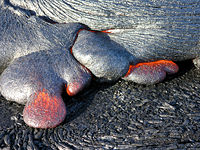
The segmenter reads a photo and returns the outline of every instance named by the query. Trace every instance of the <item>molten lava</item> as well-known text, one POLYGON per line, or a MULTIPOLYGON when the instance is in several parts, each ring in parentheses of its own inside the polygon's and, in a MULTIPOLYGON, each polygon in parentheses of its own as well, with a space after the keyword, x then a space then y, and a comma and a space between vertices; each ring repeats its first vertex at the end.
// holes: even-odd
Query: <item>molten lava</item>
POLYGON ((66 110, 64 102, 63 102, 61 97, 54 96, 50 96, 47 91, 47 90, 44 89, 40 92, 36 93, 26 105, 23 113, 24 119, 25 122, 30 126, 37 128, 51 128, 56 126, 61 123, 64 119, 66 115, 66 110))

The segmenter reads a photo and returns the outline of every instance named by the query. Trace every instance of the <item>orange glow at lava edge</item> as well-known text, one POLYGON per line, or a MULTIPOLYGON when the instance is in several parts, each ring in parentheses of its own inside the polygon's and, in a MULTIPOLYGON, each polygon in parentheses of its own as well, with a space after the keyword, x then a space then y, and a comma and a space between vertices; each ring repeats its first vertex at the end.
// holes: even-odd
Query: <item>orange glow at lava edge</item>
POLYGON ((68 86, 66 85, 65 84, 66 91, 69 96, 73 96, 77 94, 77 92, 81 90, 80 83, 76 82, 72 83, 71 82, 68 86))
POLYGON ((124 77, 126 77, 130 75, 134 69, 144 65, 150 66, 154 67, 153 66, 161 64, 159 65, 167 65, 165 66, 169 65, 173 65, 176 66, 176 65, 173 61, 165 60, 157 60, 159 61, 149 62, 139 63, 135 65, 131 65, 129 66, 129 70, 128 71, 124 77))
POLYGON ((23 114, 24 120, 29 126, 39 128, 52 128, 56 126, 61 123, 64 119, 66 115, 66 109, 61 97, 53 96, 55 95, 51 96, 47 91, 48 90, 43 89, 42 91, 35 93, 35 94, 30 102, 28 102, 24 110, 23 114))

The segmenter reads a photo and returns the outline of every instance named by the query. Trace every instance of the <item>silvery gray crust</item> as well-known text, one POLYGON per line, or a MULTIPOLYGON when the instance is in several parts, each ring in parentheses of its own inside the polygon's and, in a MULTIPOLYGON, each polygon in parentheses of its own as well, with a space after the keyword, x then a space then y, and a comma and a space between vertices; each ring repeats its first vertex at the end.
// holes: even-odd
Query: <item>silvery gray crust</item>
POLYGON ((24 121, 30 126, 38 128, 51 128, 56 126, 62 122, 66 115, 66 108, 61 96, 64 88, 70 96, 75 95, 90 83, 91 77, 90 71, 102 81, 115 81, 121 77, 126 80, 130 80, 142 84, 153 84, 159 82, 164 79, 167 73, 171 74, 178 72, 178 66, 170 60, 179 61, 190 59, 194 59, 194 63, 199 67, 200 47, 200 5, 199 0, 170 0, 146 1, 138 0, 129 2, 117 0, 104 1, 78 0, 79 1, 53 0, 36 1, 28 0, 14 0, 6 1, 0 0, 0 67, 2 73, 0 77, 0 92, 6 99, 18 102, 26 105, 23 112, 24 121), (46 17, 54 20, 50 23, 44 19, 46 17))
POLYGON ((67 24, 55 24, 53 25, 45 22, 37 17, 32 17, 28 18, 24 16, 19 16, 14 13, 8 9, 1 10, 0 16, 1 20, 0 25, 0 60, 1 58, 0 66, 7 66, 9 62, 16 58, 29 54, 36 51, 47 50, 55 48, 65 48, 69 49, 72 45, 75 39, 77 32, 80 28, 84 28, 84 26, 80 24, 73 23, 67 24))
POLYGON ((117 43, 113 41, 108 37, 106 33, 97 32, 93 32, 85 30, 83 30, 79 32, 79 33, 75 43, 72 48, 72 52, 74 56, 77 60, 91 71, 96 77, 100 78, 101 81, 114 81, 125 75, 128 72, 129 66, 135 60, 132 55, 128 52, 121 46, 117 43))
POLYGON ((91 77, 88 71, 82 67, 79 63, 75 61, 73 57, 67 49, 53 49, 53 50, 34 52, 28 55, 20 57, 14 60, 5 70, 2 74, 0 78, 0 89, 1 93, 6 99, 18 102, 24 104, 29 100, 32 95, 45 89, 49 94, 57 96, 57 95, 61 96, 64 86, 64 84, 68 85, 71 83, 76 82, 86 86, 90 81, 91 77))
POLYGON ((40 0, 36 1, 28 0, 9 0, 13 5, 25 9, 34 11, 39 16, 47 16, 56 21, 61 23, 66 22, 78 22, 86 25, 95 30, 104 30, 113 29, 114 34, 108 34, 111 38, 122 46, 133 55, 142 61, 152 61, 160 59, 165 59, 179 61, 196 58, 200 55, 200 15, 200 5, 199 0, 163 0, 151 1, 143 0, 127 1, 115 0, 105 1, 95 0, 97 1, 89 0, 73 0, 69 1, 65 0, 40 0))
MULTIPOLYGON (((1 11, 0 17, 2 21, 0 23, 0 49, 1 67, 3 71, 11 62, 16 61, 22 56, 31 55, 35 56, 37 51, 39 54, 43 52, 48 53, 46 62, 49 63, 49 61, 64 49, 68 50, 72 47, 74 57, 82 64, 89 68, 94 75, 98 77, 103 81, 116 80, 125 75, 128 70, 129 64, 135 64, 138 62, 160 60, 158 59, 180 60, 193 59, 200 56, 200 18, 199 14, 200 10, 200 5, 198 1, 190 0, 192 1, 158 1, 154 2, 144 1, 125 2, 119 1, 76 1, 45 1, 46 3, 39 1, 25 1, 21 0, 17 1, 11 0, 10 3, 17 8, 24 8, 15 11, 12 7, 5 5, 1 11), (61 23, 66 22, 69 24, 49 24, 34 16, 28 18, 23 15, 30 10, 34 11, 37 16, 46 16, 61 23), (94 29, 102 30, 107 29, 107 33, 91 32, 84 30, 80 32, 77 31, 86 27, 78 23, 69 23, 71 22, 78 22, 83 23, 94 29), (54 48, 55 52, 50 53, 54 48), (78 36, 76 40, 77 33, 78 36)), ((49 64, 52 65, 59 65, 52 71, 58 72, 65 65, 61 64, 49 64)), ((72 58, 67 53, 66 58, 70 57, 70 61, 72 58)))
POLYGON ((35 93, 44 89, 48 90, 48 94, 55 95, 61 94, 62 89, 64 86, 64 84, 68 85, 73 82, 80 83, 80 90, 90 82, 90 73, 77 62, 70 53, 70 47, 72 46, 76 36, 77 32, 80 28, 85 28, 80 24, 75 23, 67 24, 54 24, 54 25, 47 23, 36 17, 27 18, 23 16, 19 16, 14 13, 8 9, 2 9, 0 15, 0 58, 1 60, 0 65, 3 72, 0 77, 0 89, 1 93, 6 99, 14 101, 25 104, 29 99, 30 96, 35 93))

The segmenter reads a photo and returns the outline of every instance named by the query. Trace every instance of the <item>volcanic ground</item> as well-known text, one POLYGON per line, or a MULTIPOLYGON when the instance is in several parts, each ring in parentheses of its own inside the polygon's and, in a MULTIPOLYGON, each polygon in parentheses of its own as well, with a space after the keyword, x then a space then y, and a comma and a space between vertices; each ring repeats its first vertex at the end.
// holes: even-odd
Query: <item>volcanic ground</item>
POLYGON ((64 94, 63 95, 67 108, 67 116, 64 122, 56 128, 50 129, 36 129, 28 127, 23 121, 22 112, 24 106, 16 103, 6 101, 2 96, 0 100, 0 149, 6 149, 23 150, 28 149, 41 150, 74 149, 149 149, 175 149, 200 148, 200 70, 195 68, 189 60, 183 63, 179 63, 180 71, 178 74, 169 77, 161 83, 154 85, 141 85, 121 80, 112 84, 100 84, 94 81, 88 88, 76 96, 70 97, 64 94))

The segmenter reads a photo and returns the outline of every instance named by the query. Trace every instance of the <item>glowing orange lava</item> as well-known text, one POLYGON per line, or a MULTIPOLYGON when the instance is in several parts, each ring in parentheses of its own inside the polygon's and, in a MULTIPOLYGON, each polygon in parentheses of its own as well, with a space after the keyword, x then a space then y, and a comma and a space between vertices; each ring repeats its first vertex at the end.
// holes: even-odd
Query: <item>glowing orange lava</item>
POLYGON ((147 66, 154 67, 159 65, 163 65, 163 67, 174 69, 174 72, 177 72, 178 71, 178 67, 173 61, 165 60, 157 60, 159 61, 149 62, 139 63, 135 65, 131 65, 130 64, 129 69, 126 75, 124 76, 126 77, 130 75, 134 69, 138 68, 145 65, 147 66))
POLYGON ((108 33, 112 33, 112 32, 108 30, 104 30, 99 32, 108 33))
POLYGON ((76 95, 80 90, 81 92, 82 88, 80 84, 81 83, 75 82, 74 83, 70 83, 67 87, 67 85, 65 85, 67 94, 70 96, 73 96, 76 95))
POLYGON ((48 93, 47 93, 45 89, 42 89, 44 90, 34 95, 36 96, 36 97, 33 104, 35 107, 42 107, 47 110, 53 105, 54 107, 50 109, 53 109, 48 111, 51 111, 56 110, 58 108, 57 99, 56 101, 57 97, 56 96, 52 96, 50 97, 48 93))
POLYGON ((26 105, 23 112, 24 120, 28 125, 37 128, 51 128, 56 126, 61 123, 64 119, 66 115, 66 110, 64 102, 63 102, 61 97, 53 96, 50 95, 47 91, 48 90, 43 89, 43 90, 35 94, 32 98, 26 105))

